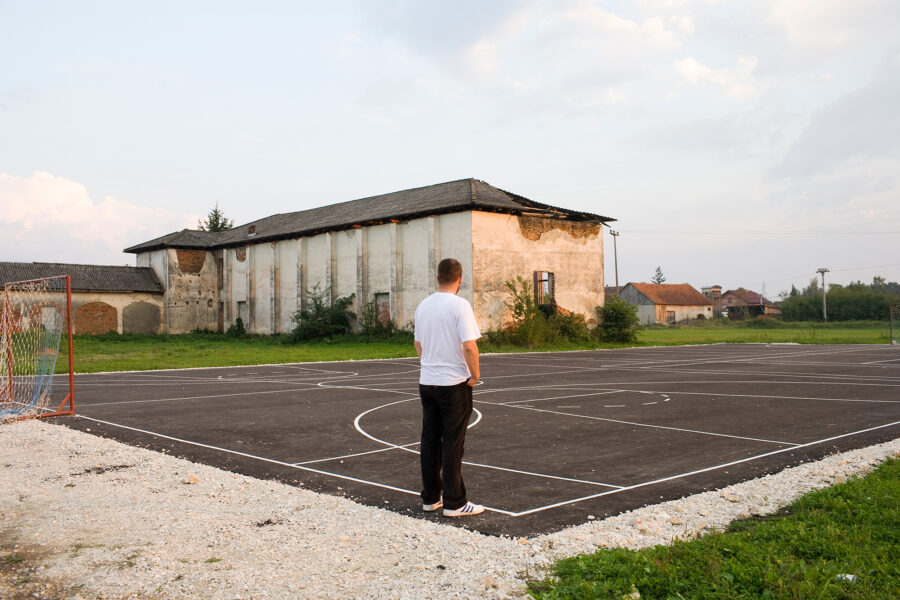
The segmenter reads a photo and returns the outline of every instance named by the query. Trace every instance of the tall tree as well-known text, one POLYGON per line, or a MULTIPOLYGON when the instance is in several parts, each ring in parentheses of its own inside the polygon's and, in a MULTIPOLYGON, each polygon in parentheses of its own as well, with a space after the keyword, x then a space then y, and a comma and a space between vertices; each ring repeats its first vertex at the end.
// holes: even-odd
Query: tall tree
POLYGON ((198 221, 198 227, 200 231, 221 232, 230 230, 233 226, 233 220, 230 220, 225 217, 224 212, 219 209, 218 203, 216 203, 215 208, 210 211, 206 219, 198 221))
POLYGON ((657 266, 655 273, 651 279, 654 284, 663 284, 666 280, 665 276, 664 276, 660 266, 657 266))

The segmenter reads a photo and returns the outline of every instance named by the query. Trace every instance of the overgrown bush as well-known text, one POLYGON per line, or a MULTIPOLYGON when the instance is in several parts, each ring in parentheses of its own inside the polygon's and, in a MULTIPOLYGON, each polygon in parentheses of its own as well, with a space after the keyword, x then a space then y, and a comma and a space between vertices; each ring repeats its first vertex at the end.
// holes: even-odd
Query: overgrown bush
POLYGON ((509 300, 504 303, 511 313, 512 323, 502 330, 487 333, 490 342, 502 345, 512 345, 533 348, 544 344, 558 342, 574 342, 590 339, 590 332, 582 315, 574 314, 564 314, 554 307, 549 311, 536 303, 530 282, 519 275, 515 280, 504 282, 509 294, 509 300))
POLYGON ((600 338, 605 341, 620 342, 637 342, 637 333, 641 329, 637 312, 637 307, 618 297, 612 296, 607 298, 604 306, 596 308, 599 324, 597 331, 600 338))
POLYGON ((351 330, 351 320, 356 316, 353 312, 348 310, 354 299, 354 295, 338 298, 331 302, 329 291, 316 284, 311 289, 307 290, 307 308, 299 311, 292 316, 292 320, 295 325, 291 335, 293 341, 327 338, 336 335, 348 334, 351 330))
POLYGON ((237 317, 234 323, 230 325, 226 332, 226 336, 235 338, 242 337, 246 336, 246 330, 243 321, 241 317, 237 317))
POLYGON ((358 321, 363 335, 370 338, 390 338, 397 332, 397 328, 393 321, 389 320, 385 322, 380 319, 378 307, 374 301, 370 301, 363 306, 358 315, 358 321))

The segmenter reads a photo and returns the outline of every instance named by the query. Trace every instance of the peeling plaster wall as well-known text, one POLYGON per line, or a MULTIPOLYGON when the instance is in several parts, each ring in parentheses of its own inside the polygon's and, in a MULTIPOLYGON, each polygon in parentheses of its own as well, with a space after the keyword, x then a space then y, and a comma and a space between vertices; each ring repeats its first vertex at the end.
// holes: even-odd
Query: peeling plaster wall
POLYGON ((509 315, 504 303, 509 297, 503 282, 521 276, 531 284, 534 271, 548 271, 555 273, 555 291, 557 305, 569 311, 582 314, 592 325, 596 320, 594 308, 604 303, 603 280, 603 244, 600 225, 558 221, 549 219, 480 212, 472 214, 472 233, 474 288, 473 308, 482 330, 499 328, 509 321, 509 315))
POLYGON ((300 240, 284 240, 277 243, 276 248, 276 278, 277 284, 276 331, 281 332, 290 332, 293 326, 292 317, 300 308, 298 290, 298 276, 300 272, 300 240))
MULTIPOLYGON (((555 272, 557 303, 565 309, 580 312, 593 320, 593 308, 603 302, 602 241, 598 226, 538 219, 522 220, 514 216, 475 212, 464 212, 397 223, 387 223, 271 243, 263 242, 225 251, 225 327, 230 326, 238 315, 237 302, 247 302, 246 329, 255 333, 289 332, 294 327, 290 317, 307 303, 307 291, 315 286, 330 291, 333 298, 356 294, 353 310, 374 299, 375 294, 389 294, 391 317, 400 328, 411 329, 417 304, 435 291, 436 264, 443 258, 454 257, 463 264, 464 276, 460 296, 472 303, 483 330, 500 327, 506 317, 504 281, 520 275, 531 281, 533 271, 543 270, 555 272)), ((213 273, 210 289, 214 289, 216 277, 213 273)))
POLYGON ((212 252, 200 250, 184 250, 168 249, 166 253, 167 261, 167 275, 163 326, 166 333, 183 333, 198 329, 216 330, 217 322, 217 273, 216 264, 212 252), (184 264, 185 270, 179 262, 179 254, 184 264))
POLYGON ((386 293, 391 294, 391 273, 394 260, 394 253, 391 246, 391 225, 378 225, 367 228, 366 236, 366 250, 368 255, 365 285, 367 296, 361 304, 371 301, 375 294, 386 293))
MULTIPOLYGON (((357 230, 350 230, 331 233, 334 243, 334 254, 333 266, 334 272, 333 277, 334 289, 333 298, 349 296, 357 293, 357 230)), ((357 303, 359 299, 355 298, 350 310, 356 312, 358 308, 357 303)))
POLYGON ((247 259, 250 273, 249 301, 250 321, 244 325, 249 333, 266 334, 273 333, 275 293, 275 249, 272 243, 265 242, 249 246, 247 259))
POLYGON ((143 253, 136 255, 136 267, 148 267, 152 268, 163 288, 168 290, 168 250, 163 249, 143 253))

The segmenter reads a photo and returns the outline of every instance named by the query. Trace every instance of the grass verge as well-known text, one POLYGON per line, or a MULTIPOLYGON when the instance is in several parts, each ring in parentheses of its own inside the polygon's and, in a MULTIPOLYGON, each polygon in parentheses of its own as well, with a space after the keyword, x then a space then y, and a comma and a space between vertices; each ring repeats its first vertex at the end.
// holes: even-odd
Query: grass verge
MULTIPOLYGON (((287 336, 251 336, 235 338, 213 333, 192 333, 181 335, 80 335, 75 337, 75 370, 79 373, 110 371, 182 368, 409 357, 415 356, 411 334, 400 334, 389 339, 368 340, 354 335, 327 340, 290 343, 287 336)), ((724 342, 737 343, 888 343, 886 324, 868 322, 856 324, 779 324, 769 327, 735 325, 698 325, 670 328, 650 328, 640 331, 638 344, 619 344, 603 343, 593 340, 547 344, 530 351, 558 351, 639 346, 703 344, 724 342)), ((481 352, 521 352, 530 350, 517 346, 493 344, 483 339, 479 345, 481 352)), ((64 372, 67 364, 66 348, 63 342, 56 372, 64 372)))
POLYGON ((529 583, 529 593, 538 600, 563 599, 727 599, 731 600, 820 598, 825 599, 897 599, 900 593, 900 460, 889 459, 870 474, 805 495, 775 515, 735 521, 726 531, 709 534, 697 539, 636 551, 613 549, 558 561, 548 579, 529 583))

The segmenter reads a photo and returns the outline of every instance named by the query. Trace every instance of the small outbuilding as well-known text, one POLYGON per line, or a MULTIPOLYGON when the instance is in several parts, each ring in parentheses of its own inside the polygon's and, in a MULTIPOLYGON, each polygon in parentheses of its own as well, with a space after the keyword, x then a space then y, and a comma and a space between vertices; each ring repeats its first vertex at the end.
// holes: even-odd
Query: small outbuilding
POLYGON ((163 308, 164 289, 153 270, 147 267, 113 266, 34 262, 30 263, 14 262, 0 262, 0 285, 10 282, 25 281, 65 275, 69 275, 71 279, 73 324, 74 334, 99 334, 115 331, 119 333, 160 333, 163 308))
POLYGON ((752 318, 764 316, 773 317, 779 317, 782 313, 771 301, 755 291, 743 288, 739 288, 735 290, 729 290, 722 294, 721 298, 722 304, 727 312, 730 319, 739 320, 745 318, 752 318))
POLYGON ((652 324, 661 323, 672 324, 694 320, 708 319, 713 317, 713 302, 690 285, 686 284, 666 284, 628 283, 619 293, 620 298, 638 307, 638 316, 642 324, 652 324))

